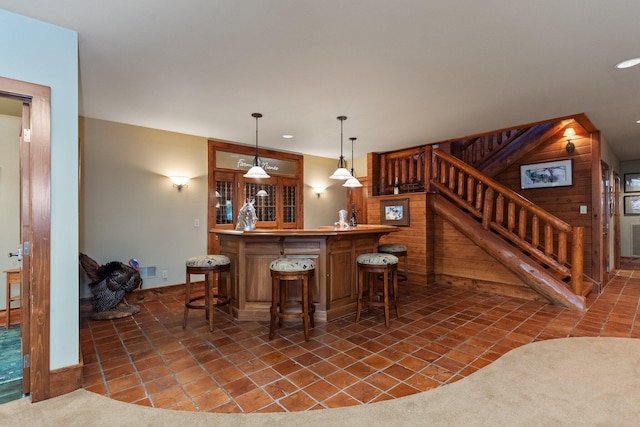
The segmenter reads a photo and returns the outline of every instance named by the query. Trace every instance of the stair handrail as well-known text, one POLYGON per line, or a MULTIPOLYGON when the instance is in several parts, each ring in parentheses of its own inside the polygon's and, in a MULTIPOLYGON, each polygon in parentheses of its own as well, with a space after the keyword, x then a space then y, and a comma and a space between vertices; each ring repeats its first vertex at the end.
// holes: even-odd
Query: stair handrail
POLYGON ((509 188, 484 175, 480 172, 462 161, 440 149, 428 146, 425 153, 427 159, 431 159, 430 175, 428 181, 431 189, 436 189, 450 200, 482 221, 483 227, 494 231, 534 259, 546 266, 564 279, 569 277, 571 289, 580 296, 583 290, 583 249, 584 231, 583 227, 573 227, 509 188), (567 260, 568 251, 567 244, 568 236, 571 236, 571 263, 567 260), (540 240, 540 224, 543 224, 543 238, 540 240), (526 225, 530 217, 531 226, 526 225))

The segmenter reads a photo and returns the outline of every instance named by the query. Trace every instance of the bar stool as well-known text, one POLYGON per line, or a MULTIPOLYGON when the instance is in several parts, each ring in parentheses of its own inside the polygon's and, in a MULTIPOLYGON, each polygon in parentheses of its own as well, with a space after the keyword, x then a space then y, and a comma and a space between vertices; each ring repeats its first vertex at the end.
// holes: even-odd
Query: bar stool
POLYGON ((209 331, 213 331, 213 311, 216 306, 228 305, 229 314, 232 315, 231 296, 231 283, 230 260, 227 256, 221 255, 204 255, 190 258, 186 261, 185 307, 182 328, 186 328, 188 313, 189 309, 205 309, 206 313, 206 317, 209 321, 209 331), (191 274, 205 275, 204 291, 204 295, 192 296, 191 279, 191 274), (220 286, 222 286, 222 272, 226 272, 225 290, 224 294, 220 294, 220 286), (214 294, 216 273, 218 276, 218 293, 214 294), (195 301, 204 299, 204 304, 196 304, 195 301))
POLYGON ((402 257, 403 259, 403 267, 404 273, 398 273, 398 281, 406 281, 407 294, 410 294, 410 285, 408 279, 407 252, 407 245, 398 244, 392 243, 394 244, 383 244, 378 247, 378 253, 385 253, 394 255, 399 258, 402 257))
POLYGON ((380 306, 384 308, 385 323, 386 328, 389 328, 389 282, 391 279, 393 286, 393 299, 396 315, 399 319, 398 292, 398 280, 397 269, 398 259, 395 255, 379 253, 366 253, 358 256, 357 260, 358 278, 358 293, 356 319, 356 323, 359 323, 363 303, 369 307, 376 306, 380 306), (381 301, 377 300, 378 296, 375 285, 379 274, 382 274, 383 300, 381 301), (363 297, 365 285, 366 280, 368 291, 367 300, 363 297))
POLYGON ((314 317, 315 307, 312 302, 311 289, 309 283, 314 274, 315 268, 315 264, 312 259, 304 258, 282 258, 274 260, 270 264, 270 269, 272 280, 272 299, 270 311, 270 322, 269 341, 274 338, 276 318, 279 318, 279 327, 282 327, 282 323, 283 319, 295 319, 302 318, 304 331, 305 341, 309 341, 309 325, 314 328, 314 317), (301 282, 301 312, 287 312, 286 307, 288 302, 288 286, 289 282, 301 282))

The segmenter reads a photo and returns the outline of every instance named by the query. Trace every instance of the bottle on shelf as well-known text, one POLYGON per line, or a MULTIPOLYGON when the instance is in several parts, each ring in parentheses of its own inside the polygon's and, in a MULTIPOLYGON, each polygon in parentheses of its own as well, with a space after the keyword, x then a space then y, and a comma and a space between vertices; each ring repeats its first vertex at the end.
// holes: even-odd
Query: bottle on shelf
POLYGON ((399 188, 398 177, 395 177, 395 182, 393 190, 393 194, 399 194, 399 188))
POLYGON ((350 221, 350 226, 352 227, 356 227, 357 225, 357 219, 355 211, 355 205, 356 204, 352 203, 350 221))

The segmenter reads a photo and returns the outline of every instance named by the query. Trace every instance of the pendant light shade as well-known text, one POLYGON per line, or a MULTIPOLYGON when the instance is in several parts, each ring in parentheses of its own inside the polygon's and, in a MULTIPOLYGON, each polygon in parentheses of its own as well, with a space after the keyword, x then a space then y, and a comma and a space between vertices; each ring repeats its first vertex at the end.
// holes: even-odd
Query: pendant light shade
POLYGON ((246 174, 242 175, 246 178, 259 179, 267 178, 271 178, 270 177, 261 166, 261 161, 258 154, 258 119, 262 117, 262 113, 252 113, 252 117, 256 118, 256 153, 254 158, 253 165, 246 174))
POLYGON ((352 137, 350 137, 352 149, 352 165, 351 172, 350 172, 352 177, 348 179, 347 180, 343 185, 343 187, 349 187, 353 188, 358 187, 362 187, 362 185, 356 177, 354 170, 354 160, 353 147, 354 141, 358 138, 352 137))
POLYGON ((347 180, 353 177, 352 176, 346 167, 346 163, 343 156, 343 122, 348 118, 345 116, 338 116, 337 118, 341 123, 341 153, 339 161, 337 170, 330 177, 330 179, 343 180, 347 180))

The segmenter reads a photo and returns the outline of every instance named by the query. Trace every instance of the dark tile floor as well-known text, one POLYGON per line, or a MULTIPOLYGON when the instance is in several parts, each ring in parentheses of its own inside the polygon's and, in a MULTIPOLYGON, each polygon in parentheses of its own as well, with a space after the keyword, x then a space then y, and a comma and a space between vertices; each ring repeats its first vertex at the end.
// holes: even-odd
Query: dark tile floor
POLYGON ((310 342, 304 342, 301 323, 287 323, 272 342, 268 340, 268 322, 240 322, 233 319, 223 310, 215 310, 215 331, 209 332, 202 312, 193 312, 186 330, 181 327, 183 303, 182 287, 141 291, 129 297, 129 303, 141 305, 141 312, 132 317, 111 321, 89 321, 90 303, 82 303, 81 344, 85 364, 83 378, 85 389, 122 401, 140 405, 181 410, 235 413, 300 411, 357 405, 397 398, 452 383, 481 369, 512 349, 531 342, 562 337, 593 336, 640 337, 640 323, 636 323, 640 292, 640 259, 624 259, 622 268, 599 295, 589 295, 587 312, 572 311, 538 302, 531 302, 440 285, 412 286, 411 295, 401 294, 401 319, 392 319, 390 328, 385 330, 381 312, 364 313, 360 323, 355 325, 353 314, 325 323, 316 323, 310 342))

